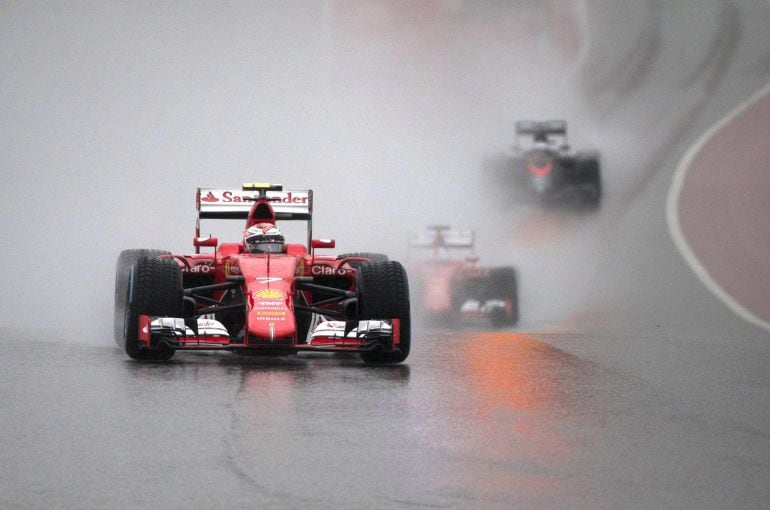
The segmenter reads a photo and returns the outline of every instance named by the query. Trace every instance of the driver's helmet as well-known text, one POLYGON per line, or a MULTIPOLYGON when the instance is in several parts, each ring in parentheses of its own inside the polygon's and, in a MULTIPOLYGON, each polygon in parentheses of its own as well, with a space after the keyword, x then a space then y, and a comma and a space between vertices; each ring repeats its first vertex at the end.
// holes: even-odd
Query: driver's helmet
POLYGON ((284 246, 284 237, 278 227, 270 223, 258 223, 248 228, 244 233, 244 250, 250 253, 279 253, 283 252, 284 246))

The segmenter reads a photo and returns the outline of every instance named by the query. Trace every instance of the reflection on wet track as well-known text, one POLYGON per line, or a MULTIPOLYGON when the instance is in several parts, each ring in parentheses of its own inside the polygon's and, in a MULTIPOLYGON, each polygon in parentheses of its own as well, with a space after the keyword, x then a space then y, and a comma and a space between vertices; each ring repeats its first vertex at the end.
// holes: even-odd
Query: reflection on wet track
MULTIPOLYGON (((551 508, 555 507, 650 508, 673 502, 712 505, 763 500, 767 490, 756 467, 768 458, 768 438, 734 413, 728 419, 699 402, 691 403, 633 376, 552 347, 554 338, 515 332, 417 331, 414 352, 407 365, 366 367, 355 356, 308 353, 286 358, 244 358, 223 354, 185 353, 166 364, 136 364, 113 348, 29 342, 5 335, 1 344, 3 412, 1 418, 0 507, 307 508, 551 508)), ((574 337, 569 342, 614 342, 618 339, 574 337)))
POLYGON ((218 501, 247 506, 256 499, 266 506, 358 507, 389 508, 402 505, 499 507, 511 498, 535 503, 555 490, 562 494, 564 467, 574 460, 575 437, 560 429, 565 419, 590 405, 591 367, 526 335, 506 333, 434 333, 423 338, 408 365, 367 368, 354 356, 304 355, 287 358, 243 358, 218 354, 182 354, 171 364, 137 364, 112 349, 44 344, 34 351, 5 348, 7 410, 1 423, 3 436, 19 439, 3 469, 4 486, 14 480, 15 491, 5 492, 6 503, 50 501, 55 505, 99 506, 100 500, 141 505, 154 501, 171 508, 192 501, 218 501), (71 433, 20 436, 12 431, 39 431, 65 421, 71 433), (66 463, 89 467, 87 472, 72 472, 53 487, 66 463), (119 473, 116 479, 143 485, 143 491, 133 491, 119 482, 105 483, 119 473), (57 458, 52 452, 62 448, 60 442, 70 444, 73 455, 57 458), (94 438, 103 438, 101 447, 93 451, 89 446, 94 438), (50 372, 58 373, 55 379, 37 377, 50 372))

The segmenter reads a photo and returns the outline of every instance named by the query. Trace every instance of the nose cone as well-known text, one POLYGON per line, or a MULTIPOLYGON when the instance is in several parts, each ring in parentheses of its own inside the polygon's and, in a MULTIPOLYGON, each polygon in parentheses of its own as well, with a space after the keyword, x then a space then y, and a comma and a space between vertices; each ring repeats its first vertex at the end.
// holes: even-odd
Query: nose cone
POLYGON ((528 169, 530 173, 537 177, 542 177, 548 175, 553 170, 553 160, 548 154, 540 153, 531 156, 528 160, 528 169))
POLYGON ((295 342, 296 324, 292 301, 294 275, 296 268, 296 259, 292 256, 264 254, 241 256, 239 262, 248 293, 247 298, 248 309, 246 325, 249 344, 291 344, 295 342))
POLYGON ((249 300, 251 305, 248 313, 247 326, 250 344, 256 344, 293 343, 296 330, 295 316, 291 307, 289 291, 271 287, 259 290, 252 293, 249 300))

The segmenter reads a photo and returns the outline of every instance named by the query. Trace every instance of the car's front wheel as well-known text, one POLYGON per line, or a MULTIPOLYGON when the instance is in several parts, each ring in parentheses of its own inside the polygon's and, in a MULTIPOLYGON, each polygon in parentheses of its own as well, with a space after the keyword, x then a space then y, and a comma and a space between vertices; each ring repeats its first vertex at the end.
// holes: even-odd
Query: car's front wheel
POLYGON ((126 312, 127 300, 127 292, 130 270, 134 263, 141 257, 155 257, 166 254, 171 254, 167 251, 151 249, 131 249, 122 251, 118 257, 116 265, 115 288, 114 315, 114 338, 117 345, 123 349, 125 341, 124 332, 124 317, 126 312))
POLYGON ((183 304, 182 276, 180 267, 174 259, 161 259, 153 257, 140 257, 132 266, 129 272, 123 330, 125 351, 131 359, 140 360, 164 361, 171 358, 175 351, 167 346, 148 348, 139 340, 139 315, 161 317, 181 317, 183 304))
POLYGON ((360 280, 359 315, 360 320, 378 319, 380 320, 399 319, 399 342, 397 350, 389 351, 381 350, 362 352, 361 357, 365 363, 400 363, 408 357, 411 347, 411 321, 408 280, 405 269, 399 262, 388 260, 362 264, 359 269, 360 280))

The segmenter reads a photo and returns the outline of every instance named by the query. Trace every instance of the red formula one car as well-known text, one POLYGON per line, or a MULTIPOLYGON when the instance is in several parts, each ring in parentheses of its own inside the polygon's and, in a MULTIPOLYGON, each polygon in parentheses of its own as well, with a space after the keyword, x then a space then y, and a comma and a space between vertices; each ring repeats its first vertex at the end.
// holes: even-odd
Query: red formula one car
POLYGON ((334 239, 312 239, 313 190, 283 191, 280 185, 244 184, 241 190, 198 189, 194 255, 177 255, 156 250, 125 250, 117 260, 115 295, 115 340, 131 358, 138 360, 167 360, 180 350, 228 350, 245 354, 291 354, 300 351, 354 351, 367 363, 397 363, 406 359, 410 350, 410 307, 407 275, 402 265, 381 254, 360 253, 335 256, 315 255, 317 249, 335 247, 334 239), (240 242, 219 244, 215 237, 200 238, 200 219, 245 219, 244 237, 240 242), (277 224, 278 220, 304 220, 307 224, 307 244, 286 244, 277 224), (211 252, 201 254, 201 247, 213 248, 211 252))
POLYGON ((421 315, 431 323, 453 322, 457 320, 482 319, 490 320, 494 327, 517 324, 519 314, 516 270, 510 266, 491 268, 479 266, 474 250, 475 232, 450 230, 449 226, 431 226, 426 232, 412 235, 410 241, 410 249, 430 250, 431 255, 427 258, 422 258, 410 264, 413 283, 413 294, 417 300, 421 315), (463 252, 465 257, 455 259, 450 252, 463 252))

